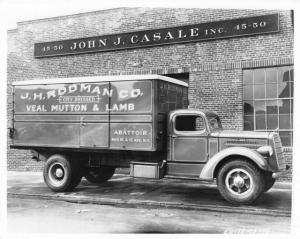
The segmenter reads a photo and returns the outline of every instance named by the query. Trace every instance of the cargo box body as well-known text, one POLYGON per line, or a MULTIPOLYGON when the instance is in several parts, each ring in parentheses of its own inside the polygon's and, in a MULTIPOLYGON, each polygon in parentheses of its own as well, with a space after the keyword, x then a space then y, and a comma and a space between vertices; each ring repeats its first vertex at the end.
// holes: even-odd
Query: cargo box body
POLYGON ((106 150, 153 151, 166 150, 167 113, 173 109, 186 108, 188 104, 187 95, 187 84, 171 78, 155 75, 143 75, 141 76, 124 76, 92 77, 40 80, 17 82, 13 84, 14 97, 13 136, 13 147, 33 149, 40 148, 62 148, 97 151, 106 150))

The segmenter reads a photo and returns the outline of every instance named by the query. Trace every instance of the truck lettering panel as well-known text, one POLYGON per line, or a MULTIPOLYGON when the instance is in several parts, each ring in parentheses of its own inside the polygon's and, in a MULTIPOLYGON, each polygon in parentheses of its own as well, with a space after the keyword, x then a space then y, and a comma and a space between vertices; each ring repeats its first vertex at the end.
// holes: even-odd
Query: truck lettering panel
POLYGON ((112 95, 110 105, 110 109, 105 109, 108 110, 113 114, 124 113, 151 113, 152 109, 152 81, 124 81, 122 82, 111 82, 111 87, 112 95))
POLYGON ((124 81, 126 82, 98 83, 59 84, 39 85, 33 85, 19 86, 15 88, 15 113, 38 114, 105 114, 109 112, 118 113, 137 113, 151 112, 152 107, 151 100, 151 95, 152 91, 151 86, 151 82, 139 81, 124 81))
POLYGON ((133 124, 121 123, 111 123, 110 135, 110 144, 111 148, 126 149, 134 148, 139 149, 151 149, 152 147, 152 126, 150 123, 136 124, 138 123, 133 124))
POLYGON ((109 83, 81 83, 77 84, 62 84, 40 85, 35 85, 19 86, 15 88, 15 113, 40 114, 62 114, 87 113, 105 113, 109 101, 109 97, 114 93, 110 89, 109 83))

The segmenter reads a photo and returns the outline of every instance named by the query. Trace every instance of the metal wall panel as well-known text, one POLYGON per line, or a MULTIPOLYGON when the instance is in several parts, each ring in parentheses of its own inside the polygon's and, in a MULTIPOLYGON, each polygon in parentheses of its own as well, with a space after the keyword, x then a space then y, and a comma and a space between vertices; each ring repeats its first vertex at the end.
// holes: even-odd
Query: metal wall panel
POLYGON ((83 123, 85 124, 80 126, 80 147, 97 147, 106 148, 110 145, 108 145, 109 139, 108 141, 109 134, 109 124, 107 123, 83 123))
POLYGON ((142 81, 122 81, 91 83, 72 83, 41 85, 27 85, 15 86, 14 103, 14 125, 16 136, 14 143, 19 145, 32 146, 99 148, 106 148, 130 150, 146 150, 150 151, 154 150, 153 131, 153 83, 149 80, 142 81))
POLYGON ((183 176, 187 177, 190 176, 199 177, 200 174, 205 164, 196 164, 178 163, 174 163, 168 162, 167 166, 166 175, 179 176, 183 176))
POLYGON ((15 122, 15 128, 17 129, 16 134, 14 138, 14 145, 38 146, 66 147, 79 147, 79 123, 43 123, 19 122, 15 122))
POLYGON ((216 138, 213 138, 209 139, 209 156, 210 158, 215 155, 218 151, 218 139, 216 138))
POLYGON ((175 161, 179 161, 198 162, 206 162, 207 160, 207 138, 205 137, 190 137, 178 136, 175 138, 173 138, 173 142, 174 158, 175 161))

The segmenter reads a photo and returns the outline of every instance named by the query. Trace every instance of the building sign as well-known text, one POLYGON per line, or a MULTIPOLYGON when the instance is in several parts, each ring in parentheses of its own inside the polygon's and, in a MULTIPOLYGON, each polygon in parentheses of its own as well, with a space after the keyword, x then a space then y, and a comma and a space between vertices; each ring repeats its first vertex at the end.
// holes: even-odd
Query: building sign
POLYGON ((169 44, 203 41, 218 39, 246 36, 279 32, 279 14, 270 14, 272 15, 267 15, 243 18, 196 24, 176 27, 141 31, 136 32, 107 35, 83 38, 50 42, 35 43, 34 48, 34 57, 40 57, 55 56, 106 51, 127 49, 153 46, 169 44))
POLYGON ((151 96, 152 92, 152 83, 149 81, 128 81, 124 82, 96 83, 60 84, 15 86, 15 112, 25 114, 91 114, 138 113, 149 113, 152 109, 152 100, 151 96))

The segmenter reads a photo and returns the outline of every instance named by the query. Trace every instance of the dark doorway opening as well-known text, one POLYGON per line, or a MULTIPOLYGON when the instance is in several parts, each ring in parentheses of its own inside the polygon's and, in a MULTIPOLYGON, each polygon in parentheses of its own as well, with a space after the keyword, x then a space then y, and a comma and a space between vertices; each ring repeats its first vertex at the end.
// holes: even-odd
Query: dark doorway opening
POLYGON ((176 74, 167 74, 163 75, 165 76, 177 79, 183 81, 188 84, 189 84, 189 73, 178 73, 176 74))

